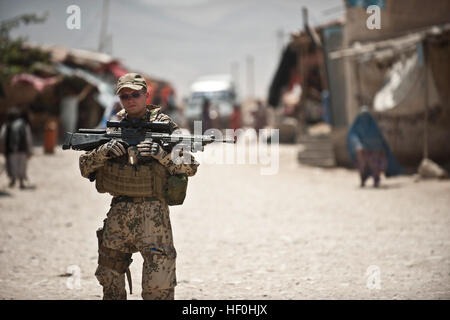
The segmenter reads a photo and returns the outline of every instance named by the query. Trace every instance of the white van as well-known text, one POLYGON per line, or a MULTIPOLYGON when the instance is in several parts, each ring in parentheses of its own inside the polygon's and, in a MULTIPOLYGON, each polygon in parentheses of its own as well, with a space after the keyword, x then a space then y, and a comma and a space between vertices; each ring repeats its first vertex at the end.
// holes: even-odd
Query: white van
POLYGON ((192 132, 194 125, 194 121, 198 120, 202 121, 202 114, 203 104, 206 98, 210 101, 210 111, 209 113, 213 127, 221 129, 229 128, 229 119, 233 111, 233 107, 237 101, 235 86, 231 75, 225 74, 214 75, 202 76, 192 83, 190 90, 190 95, 185 108, 184 115, 187 121, 188 127, 192 132))

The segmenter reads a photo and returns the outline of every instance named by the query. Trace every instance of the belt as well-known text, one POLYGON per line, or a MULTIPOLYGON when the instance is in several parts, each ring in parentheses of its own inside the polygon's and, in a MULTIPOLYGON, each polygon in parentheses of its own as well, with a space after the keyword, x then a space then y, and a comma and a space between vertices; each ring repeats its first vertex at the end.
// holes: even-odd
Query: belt
POLYGON ((113 198, 111 204, 114 204, 120 202, 125 202, 140 203, 148 201, 162 201, 162 200, 156 197, 139 197, 121 196, 116 196, 114 197, 113 198))

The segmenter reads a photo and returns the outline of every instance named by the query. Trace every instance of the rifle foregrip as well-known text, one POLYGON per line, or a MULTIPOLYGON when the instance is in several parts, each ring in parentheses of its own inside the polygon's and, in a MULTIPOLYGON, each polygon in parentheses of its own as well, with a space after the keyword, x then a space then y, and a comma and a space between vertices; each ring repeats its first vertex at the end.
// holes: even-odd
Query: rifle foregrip
POLYGON ((70 149, 71 145, 72 135, 74 134, 67 132, 65 133, 64 142, 62 146, 62 149, 65 150, 70 149))

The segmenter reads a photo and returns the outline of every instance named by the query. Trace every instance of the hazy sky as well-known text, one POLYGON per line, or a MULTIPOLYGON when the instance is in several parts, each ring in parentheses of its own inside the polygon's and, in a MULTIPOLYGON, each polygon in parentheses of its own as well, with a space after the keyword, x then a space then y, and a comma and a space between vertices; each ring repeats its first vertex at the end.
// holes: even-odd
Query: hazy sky
MULTIPOLYGON (((267 91, 280 58, 280 45, 277 39, 277 30, 283 30, 286 35, 284 41, 287 42, 289 33, 300 30, 302 25, 301 6, 308 6, 310 23, 314 25, 332 20, 344 14, 344 0, 303 1, 297 0, 145 0, 126 1, 111 0, 107 30, 112 36, 112 55, 120 59, 125 66, 171 82, 176 87, 178 99, 188 94, 190 83, 200 76, 206 74, 230 73, 232 63, 238 63, 238 83, 240 96, 245 97, 248 91, 246 76, 246 57, 251 54, 254 58, 255 70, 255 92, 258 97, 266 99, 267 91)), ((14 31, 12 36, 27 36, 30 42, 44 44, 60 45, 73 48, 97 50, 99 45, 102 10, 102 1, 60 0, 0 0, 0 21, 20 14, 49 12, 49 17, 44 24, 24 26, 14 31), (73 3, 81 8, 81 30, 69 30, 66 26, 67 15, 66 8, 73 3)))

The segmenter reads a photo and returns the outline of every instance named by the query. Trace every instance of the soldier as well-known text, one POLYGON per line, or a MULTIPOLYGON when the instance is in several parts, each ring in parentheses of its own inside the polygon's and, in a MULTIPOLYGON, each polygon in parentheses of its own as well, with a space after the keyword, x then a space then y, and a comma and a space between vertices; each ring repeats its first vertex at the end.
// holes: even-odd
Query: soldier
MULTIPOLYGON (((177 284, 175 269, 176 251, 174 247, 168 205, 163 193, 168 187, 169 178, 183 176, 187 177, 195 175, 199 164, 191 155, 175 158, 155 142, 144 142, 137 145, 139 161, 137 165, 128 164, 127 153, 131 152, 131 148, 114 139, 80 156, 79 163, 82 176, 95 181, 98 192, 107 192, 113 195, 110 209, 104 222, 103 228, 97 231, 99 242, 99 254, 98 267, 95 274, 99 282, 103 287, 103 299, 127 299, 125 287, 125 272, 130 282, 129 268, 132 254, 139 251, 143 257, 142 292, 142 299, 174 299, 174 288, 177 284)), ((128 73, 118 80, 116 91, 124 108, 117 116, 131 119, 143 119, 150 121, 170 122, 177 129, 176 124, 155 105, 145 105, 148 97, 146 80, 138 73, 128 73)))

